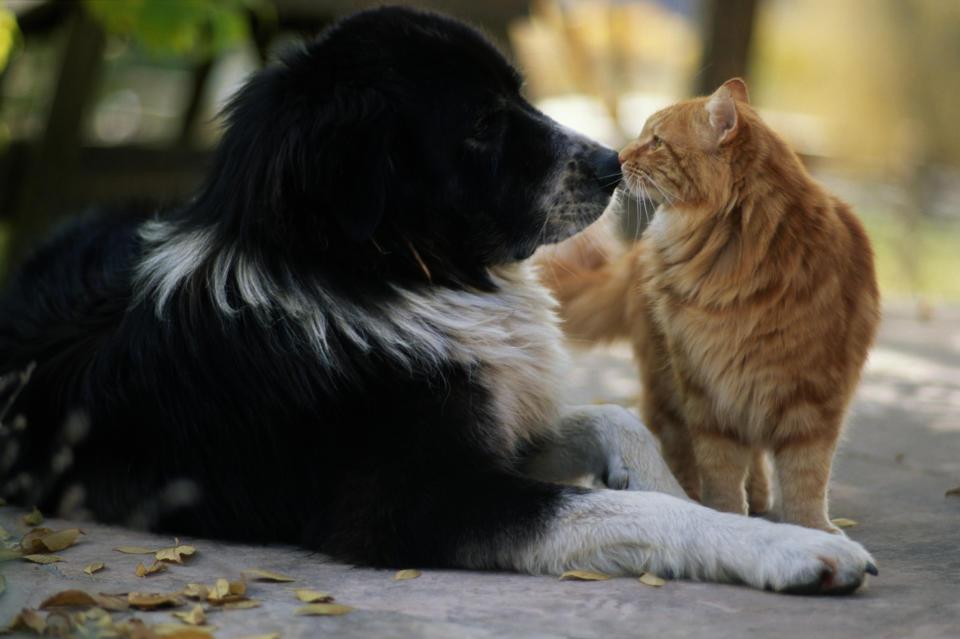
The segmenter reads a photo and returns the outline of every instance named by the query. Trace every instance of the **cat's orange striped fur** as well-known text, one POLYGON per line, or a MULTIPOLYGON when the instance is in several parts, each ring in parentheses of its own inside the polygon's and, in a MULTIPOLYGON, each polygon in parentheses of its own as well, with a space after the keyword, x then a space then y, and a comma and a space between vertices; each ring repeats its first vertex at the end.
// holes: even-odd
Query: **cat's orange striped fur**
POLYGON ((771 451, 782 492, 782 513, 785 521, 839 533, 828 519, 826 497, 833 456, 846 412, 879 323, 879 300, 869 239, 849 207, 811 179, 792 150, 759 117, 749 105, 745 83, 734 78, 712 95, 679 103, 651 116, 637 139, 619 154, 628 189, 661 203, 642 239, 616 260, 607 259, 608 242, 599 240, 595 229, 541 255, 543 277, 559 298, 567 331, 572 337, 593 341, 631 338, 643 383, 642 416, 661 441, 664 454, 689 495, 717 509, 742 513, 767 511, 771 501, 766 453, 771 451))

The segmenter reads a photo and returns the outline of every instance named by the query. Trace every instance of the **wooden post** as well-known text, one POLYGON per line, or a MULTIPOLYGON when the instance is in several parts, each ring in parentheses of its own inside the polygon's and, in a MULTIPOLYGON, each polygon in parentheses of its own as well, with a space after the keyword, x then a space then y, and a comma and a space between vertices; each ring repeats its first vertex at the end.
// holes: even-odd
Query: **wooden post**
POLYGON ((700 72, 695 80, 694 95, 709 95, 726 81, 734 77, 745 77, 748 71, 749 53, 758 0, 706 0, 704 7, 704 49, 700 66, 700 72))
POLYGON ((82 135, 82 129, 85 117, 98 92, 98 82, 105 42, 105 36, 99 24, 78 5, 69 20, 66 38, 62 51, 56 87, 43 133, 29 153, 24 178, 14 202, 12 214, 12 231, 7 258, 8 265, 18 262, 40 236, 50 228, 62 213, 60 207, 69 188, 82 135))

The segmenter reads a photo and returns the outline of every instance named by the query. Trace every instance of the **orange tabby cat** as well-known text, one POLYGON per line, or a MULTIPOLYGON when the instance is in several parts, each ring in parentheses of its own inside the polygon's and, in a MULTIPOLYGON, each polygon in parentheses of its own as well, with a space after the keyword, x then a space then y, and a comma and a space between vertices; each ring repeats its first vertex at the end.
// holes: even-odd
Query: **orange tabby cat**
POLYGON ((812 180, 788 146, 762 122, 750 105, 743 80, 732 79, 710 96, 678 103, 651 116, 639 137, 619 153, 626 185, 633 192, 661 204, 641 240, 615 262, 605 259, 606 246, 590 231, 541 256, 544 280, 558 294, 568 334, 590 341, 631 337, 643 384, 642 417, 660 439, 665 457, 690 496, 718 509, 741 513, 766 511, 771 504, 766 452, 772 452, 782 493, 783 520, 838 533, 827 517, 826 490, 840 429, 879 321, 879 304, 871 247, 863 227, 847 206, 812 180))

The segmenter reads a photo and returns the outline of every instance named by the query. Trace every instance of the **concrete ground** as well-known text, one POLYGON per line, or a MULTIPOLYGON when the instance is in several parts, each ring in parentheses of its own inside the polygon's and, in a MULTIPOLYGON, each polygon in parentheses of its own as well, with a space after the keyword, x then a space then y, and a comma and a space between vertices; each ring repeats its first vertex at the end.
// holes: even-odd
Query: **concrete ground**
MULTIPOLYGON (((172 539, 82 522, 85 533, 77 544, 57 553, 66 561, 43 566, 16 559, 0 565, 7 586, 0 598, 0 625, 6 625, 23 607, 36 608, 48 595, 71 588, 93 593, 174 592, 193 582, 212 585, 217 578, 239 580, 244 569, 266 569, 300 579, 292 583, 248 581, 246 594, 263 605, 245 610, 208 609, 207 619, 215 637, 232 638, 273 632, 282 637, 537 637, 869 637, 873 638, 960 637, 960 496, 946 496, 948 490, 960 487, 960 309, 937 309, 932 320, 919 322, 908 310, 888 309, 880 338, 854 406, 845 441, 836 458, 830 515, 860 522, 846 532, 866 546, 879 562, 880 574, 856 595, 835 598, 776 595, 736 586, 673 581, 658 589, 624 577, 600 582, 562 582, 550 577, 458 571, 423 571, 418 578, 395 582, 393 571, 355 568, 297 548, 233 545, 205 539, 180 539, 198 549, 193 557, 158 574, 135 577, 137 563, 152 564, 152 557, 117 553, 115 546, 167 547, 172 539), (323 590, 354 610, 342 616, 296 616, 301 604, 290 587, 323 590), (104 563, 104 569, 87 576, 82 569, 95 561, 104 563)), ((576 401, 628 401, 637 389, 629 351, 621 347, 579 355, 571 380, 576 401)), ((0 524, 19 537, 27 531, 22 510, 0 507, 0 524)), ((150 625, 177 621, 166 609, 151 612, 113 613, 115 623, 134 615, 150 625)), ((78 526, 77 522, 49 520, 43 524, 55 530, 78 526)))

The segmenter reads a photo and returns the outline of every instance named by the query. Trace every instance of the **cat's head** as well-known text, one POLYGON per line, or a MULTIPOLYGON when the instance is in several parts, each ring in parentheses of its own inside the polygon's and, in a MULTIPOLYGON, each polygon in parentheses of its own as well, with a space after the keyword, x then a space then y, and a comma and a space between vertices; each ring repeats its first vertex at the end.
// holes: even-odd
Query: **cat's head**
POLYGON ((738 150, 752 138, 748 129, 756 116, 749 104, 747 88, 742 79, 735 78, 726 82, 710 96, 684 101, 661 110, 649 118, 638 138, 619 152, 626 185, 634 194, 677 208, 721 210, 729 202, 738 179, 738 150))

